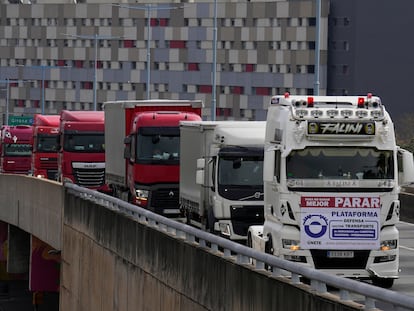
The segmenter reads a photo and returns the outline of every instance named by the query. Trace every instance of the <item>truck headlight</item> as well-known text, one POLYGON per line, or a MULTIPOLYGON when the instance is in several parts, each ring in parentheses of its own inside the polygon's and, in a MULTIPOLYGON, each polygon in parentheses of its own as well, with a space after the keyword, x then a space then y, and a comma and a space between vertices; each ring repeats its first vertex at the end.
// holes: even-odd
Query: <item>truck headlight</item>
POLYGON ((380 249, 382 251, 387 251, 392 249, 396 249, 398 245, 398 241, 396 240, 385 240, 381 242, 380 249))
POLYGON ((288 239, 282 239, 282 244, 283 248, 292 250, 293 251, 299 250, 300 248, 300 241, 296 240, 288 239))
POLYGON ((219 223, 219 229, 222 235, 230 237, 231 234, 230 225, 226 223, 219 223))
POLYGON ((146 207, 148 203, 148 201, 149 191, 147 190, 137 189, 135 190, 136 194, 136 202, 139 206, 146 207))

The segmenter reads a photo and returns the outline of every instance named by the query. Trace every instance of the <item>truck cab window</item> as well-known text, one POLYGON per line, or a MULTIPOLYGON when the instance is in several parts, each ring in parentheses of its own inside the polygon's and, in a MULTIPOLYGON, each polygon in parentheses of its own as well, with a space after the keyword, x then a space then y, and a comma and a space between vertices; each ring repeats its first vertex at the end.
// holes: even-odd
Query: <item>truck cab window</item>
POLYGON ((158 128, 144 128, 137 134, 136 153, 136 161, 139 163, 158 162, 171 163, 177 164, 179 160, 179 133, 178 128, 164 128, 161 130, 158 128))
POLYGON ((30 156, 32 151, 32 146, 29 144, 5 144, 4 151, 4 155, 7 156, 30 156))
POLYGON ((64 140, 64 150, 70 152, 104 152, 104 133, 91 133, 89 134, 84 134, 80 135, 70 134, 65 135, 64 140))
POLYGON ((36 150, 39 152, 56 152, 58 143, 57 142, 57 135, 38 135, 37 140, 38 144, 37 142, 36 150))
POLYGON ((374 148, 353 148, 349 147, 339 148, 329 148, 310 147, 302 150, 293 150, 286 159, 287 179, 390 179, 394 178, 394 169, 393 152, 386 150, 378 150, 374 148))

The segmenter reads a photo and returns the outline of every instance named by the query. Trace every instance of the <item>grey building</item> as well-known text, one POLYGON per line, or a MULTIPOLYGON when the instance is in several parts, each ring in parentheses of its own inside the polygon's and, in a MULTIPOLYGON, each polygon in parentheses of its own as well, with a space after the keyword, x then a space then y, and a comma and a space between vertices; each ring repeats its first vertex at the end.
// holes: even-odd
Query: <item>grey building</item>
POLYGON ((414 101, 411 95, 412 86, 411 75, 414 71, 413 51, 414 47, 414 42, 411 38, 414 27, 414 19, 410 16, 414 10, 414 1, 410 0, 387 1, 383 0, 330 0, 328 47, 328 76, 327 93, 332 95, 355 94, 365 94, 369 92, 380 96, 391 115, 401 137, 408 132, 412 138, 413 131, 412 123, 414 119, 414 101))
MULTIPOLYGON (((83 110, 100 109, 103 102, 111 100, 146 99, 148 92, 150 98, 201 99, 205 104, 204 117, 209 119, 213 95, 212 86, 214 42, 217 46, 216 73, 216 108, 217 119, 232 119, 263 120, 266 116, 266 108, 271 96, 288 91, 293 94, 312 94, 315 84, 316 0, 242 1, 217 1, 217 41, 214 40, 214 1, 149 1, 151 8, 143 1, 133 2, 121 1, 122 6, 112 6, 109 1, 43 1, 29 1, 33 4, 9 4, 7 0, 0 7, 0 109, 5 123, 6 115, 29 115, 35 113, 59 113, 61 109, 83 110), (150 48, 149 72, 147 50, 148 44, 150 48)), ((320 43, 320 94, 326 94, 327 51, 329 0, 322 0, 320 43)))

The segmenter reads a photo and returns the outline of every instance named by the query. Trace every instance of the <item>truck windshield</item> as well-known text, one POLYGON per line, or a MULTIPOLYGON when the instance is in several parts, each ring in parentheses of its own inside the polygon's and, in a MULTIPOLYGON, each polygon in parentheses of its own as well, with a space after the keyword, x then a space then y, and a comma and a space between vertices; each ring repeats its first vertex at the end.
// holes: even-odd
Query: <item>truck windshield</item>
POLYGON ((154 128, 150 128, 140 129, 140 130, 137 136, 137 149, 136 151, 138 163, 147 162, 163 162, 172 164, 178 164, 179 159, 180 137, 178 128, 154 128))
POLYGON ((57 144, 58 146, 57 139, 57 135, 38 135, 37 138, 36 151, 39 152, 50 153, 57 152, 57 144))
POLYGON ((104 133, 89 133, 87 134, 68 134, 64 135, 64 139, 63 150, 70 152, 88 152, 101 153, 105 152, 105 144, 104 133))
POLYGON ((287 179, 394 179, 394 165, 393 152, 386 150, 378 150, 374 148, 342 147, 327 147, 323 148, 317 147, 311 147, 301 150, 293 150, 286 159, 286 165, 287 179))
POLYGON ((218 180, 219 186, 238 186, 259 187, 263 187, 263 157, 253 156, 242 156, 244 157, 236 156, 225 156, 219 158, 218 176, 218 180))
POLYGON ((4 153, 5 156, 31 156, 32 150, 32 146, 29 144, 5 144, 4 153))

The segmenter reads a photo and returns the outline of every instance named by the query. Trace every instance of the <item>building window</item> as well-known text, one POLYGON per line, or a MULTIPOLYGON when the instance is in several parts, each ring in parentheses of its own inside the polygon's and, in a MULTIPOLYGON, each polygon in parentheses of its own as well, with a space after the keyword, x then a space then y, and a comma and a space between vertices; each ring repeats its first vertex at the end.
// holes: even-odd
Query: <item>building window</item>
POLYGON ((255 95, 266 96, 267 96, 271 94, 271 88, 267 87, 255 87, 254 89, 253 87, 253 92, 255 95))
POLYGON ((150 21, 150 25, 151 27, 156 26, 160 25, 159 24, 159 22, 158 18, 151 18, 150 21))
POLYGON ((243 94, 244 92, 244 87, 240 86, 235 86, 231 87, 231 93, 234 94, 243 94))
POLYGON ((257 65, 253 64, 245 64, 244 67, 244 71, 247 72, 254 72, 255 70, 255 66, 257 65))
POLYGON ((348 75, 349 73, 349 66, 347 65, 342 65, 342 74, 344 75, 348 75))
POLYGON ((311 50, 315 50, 315 41, 312 41, 308 42, 308 49, 311 50))
POLYGON ((343 25, 346 26, 348 26, 350 23, 350 21, 348 17, 344 17, 343 21, 343 25))
POLYGON ((166 18, 160 18, 159 21, 159 26, 164 27, 168 26, 169 24, 169 20, 166 18))
POLYGON ((312 17, 308 19, 308 25, 311 26, 316 26, 316 17, 312 17))
POLYGON ((197 92, 200 93, 208 93, 208 94, 212 93, 212 86, 210 85, 198 85, 197 88, 197 92))
POLYGON ((313 65, 307 65, 307 73, 315 73, 315 66, 313 65))
POLYGON ((84 81, 82 82, 81 83, 82 89, 92 89, 93 87, 93 82, 89 81, 84 81))
POLYGON ((134 45, 135 41, 133 40, 124 40, 123 43, 124 48, 131 48, 135 47, 135 43, 134 45))
POLYGON ((219 116, 224 117, 228 117, 232 116, 232 109, 230 108, 217 108, 216 111, 216 115, 219 116))
POLYGON ((169 46, 171 48, 186 48, 186 41, 180 40, 171 40, 169 46))
POLYGON ((188 63, 187 68, 188 71, 199 71, 199 64, 197 63, 188 63))

